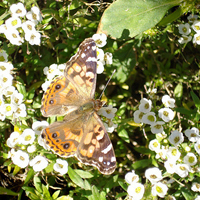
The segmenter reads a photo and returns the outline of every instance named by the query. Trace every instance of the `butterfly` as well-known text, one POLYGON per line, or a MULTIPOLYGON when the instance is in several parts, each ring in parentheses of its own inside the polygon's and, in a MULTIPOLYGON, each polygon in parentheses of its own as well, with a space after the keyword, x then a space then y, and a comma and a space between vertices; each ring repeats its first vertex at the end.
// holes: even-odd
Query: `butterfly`
POLYGON ((94 98, 96 86, 97 72, 96 74, 97 66, 97 54, 95 41, 91 38, 87 38, 80 44, 78 52, 66 63, 66 67, 64 71, 64 75, 55 78, 47 89, 43 96, 41 110, 43 116, 47 117, 55 115, 61 116, 65 115, 63 121, 58 121, 53 123, 43 130, 41 135, 50 149, 55 153, 62 157, 69 157, 74 156, 78 158, 78 160, 87 165, 95 166, 103 174, 109 174, 113 173, 116 167, 116 159, 112 144, 110 140, 107 132, 97 112, 103 105, 103 103, 100 99, 95 100, 94 98))

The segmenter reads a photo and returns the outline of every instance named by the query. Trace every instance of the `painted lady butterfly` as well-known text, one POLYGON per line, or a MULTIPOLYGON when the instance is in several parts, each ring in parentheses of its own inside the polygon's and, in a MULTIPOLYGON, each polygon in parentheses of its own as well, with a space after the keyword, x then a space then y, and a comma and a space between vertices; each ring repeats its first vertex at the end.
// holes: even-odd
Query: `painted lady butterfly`
POLYGON ((55 115, 65 115, 64 120, 62 121, 55 122, 42 131, 42 138, 44 138, 48 147, 50 147, 58 156, 67 157, 76 156, 81 162, 87 165, 91 165, 97 167, 102 174, 109 174, 113 173, 116 167, 116 158, 114 152, 113 147, 105 128, 100 118, 97 114, 97 111, 101 108, 103 103, 99 99, 95 100, 94 99, 96 84, 96 75, 97 61, 96 44, 92 38, 85 39, 80 45, 78 51, 66 64, 64 75, 54 79, 43 96, 41 111, 44 117, 55 115))

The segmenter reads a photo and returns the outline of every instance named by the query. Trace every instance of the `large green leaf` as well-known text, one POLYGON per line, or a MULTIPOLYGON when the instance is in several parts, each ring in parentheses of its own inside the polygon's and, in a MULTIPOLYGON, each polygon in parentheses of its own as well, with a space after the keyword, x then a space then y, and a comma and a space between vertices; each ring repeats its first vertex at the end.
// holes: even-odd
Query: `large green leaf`
POLYGON ((103 32, 109 35, 114 38, 126 39, 137 35, 155 26, 164 16, 169 9, 176 5, 180 4, 181 0, 125 0, 127 1, 122 0, 118 0, 112 4, 107 8, 102 17, 99 26, 98 32, 103 32))

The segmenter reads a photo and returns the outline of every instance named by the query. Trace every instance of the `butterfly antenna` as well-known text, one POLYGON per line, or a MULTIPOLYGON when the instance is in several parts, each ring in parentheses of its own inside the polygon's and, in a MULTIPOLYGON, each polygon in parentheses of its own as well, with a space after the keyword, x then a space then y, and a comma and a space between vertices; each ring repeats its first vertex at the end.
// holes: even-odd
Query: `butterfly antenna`
POLYGON ((108 81, 107 82, 99 98, 100 100, 108 84, 112 78, 114 74, 116 71, 116 69, 115 69, 112 74, 108 81))

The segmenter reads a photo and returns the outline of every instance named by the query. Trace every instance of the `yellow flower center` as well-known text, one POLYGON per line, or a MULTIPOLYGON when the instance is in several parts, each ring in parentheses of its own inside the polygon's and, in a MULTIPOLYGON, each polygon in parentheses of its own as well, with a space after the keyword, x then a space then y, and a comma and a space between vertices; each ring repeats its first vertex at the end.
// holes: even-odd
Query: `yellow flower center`
POLYGON ((29 135, 28 134, 25 138, 25 141, 30 141, 32 137, 29 135))
POLYGON ((137 187, 135 190, 136 193, 140 193, 141 189, 141 187, 137 187))
POLYGON ((163 191, 161 187, 160 186, 156 186, 156 190, 158 193, 162 193, 163 191))
POLYGON ((17 20, 14 20, 11 22, 12 26, 16 26, 17 24, 17 20))

